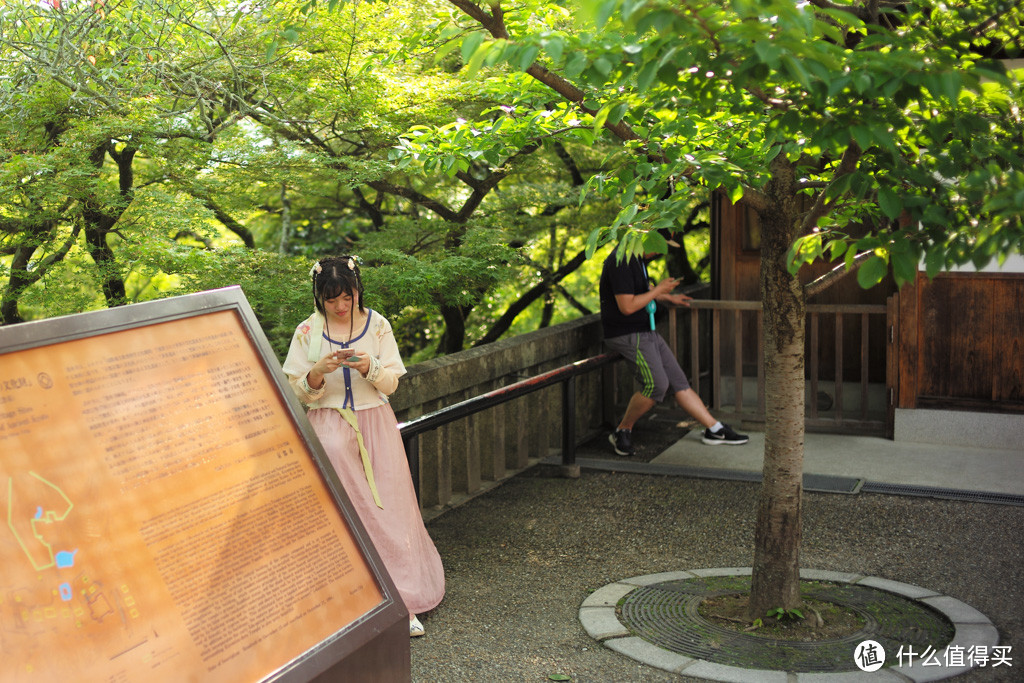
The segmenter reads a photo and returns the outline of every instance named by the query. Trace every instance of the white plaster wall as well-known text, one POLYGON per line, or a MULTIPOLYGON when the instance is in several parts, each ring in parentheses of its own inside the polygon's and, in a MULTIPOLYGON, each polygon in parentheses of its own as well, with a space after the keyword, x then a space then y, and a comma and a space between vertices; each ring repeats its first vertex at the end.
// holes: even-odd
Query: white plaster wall
POLYGON ((993 259, 986 267, 977 270, 973 265, 968 265, 952 268, 949 272, 974 272, 997 273, 1024 273, 1024 255, 1018 254, 1010 254, 1001 266, 997 260, 993 259))

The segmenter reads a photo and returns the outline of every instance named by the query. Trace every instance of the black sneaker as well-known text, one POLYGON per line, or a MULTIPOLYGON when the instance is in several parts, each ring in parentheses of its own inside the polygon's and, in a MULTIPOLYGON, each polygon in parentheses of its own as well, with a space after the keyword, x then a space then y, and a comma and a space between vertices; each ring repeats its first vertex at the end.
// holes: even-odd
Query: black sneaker
POLYGON ((634 448, 631 439, 631 430, 617 430, 609 435, 609 441, 613 446, 616 454, 623 456, 630 456, 634 455, 634 448))
POLYGON ((746 444, 750 438, 746 435, 739 434, 732 430, 728 425, 723 423, 723 427, 717 432, 713 432, 709 429, 705 429, 702 439, 704 444, 713 445, 739 445, 746 444))

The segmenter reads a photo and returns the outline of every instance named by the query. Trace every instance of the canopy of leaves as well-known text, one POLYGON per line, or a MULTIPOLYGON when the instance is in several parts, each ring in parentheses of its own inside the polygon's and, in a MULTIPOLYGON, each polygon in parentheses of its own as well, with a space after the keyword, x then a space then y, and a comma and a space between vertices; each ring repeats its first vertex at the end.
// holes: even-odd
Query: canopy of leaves
MULTIPOLYGON (((469 69, 489 79, 488 64, 525 70, 562 97, 554 104, 506 113, 507 124, 493 125, 482 136, 467 136, 450 127, 418 132, 402 149, 411 156, 453 166, 502 146, 493 131, 515 131, 506 141, 557 131, 587 141, 601 130, 621 140, 624 152, 614 170, 596 173, 587 180, 587 189, 618 200, 621 209, 613 221, 592 236, 591 246, 624 237, 625 252, 661 246, 653 231, 676 226, 696 188, 718 189, 735 201, 743 199, 764 215, 774 214, 789 226, 792 268, 819 258, 843 259, 847 267, 864 264, 858 275, 863 286, 874 285, 891 268, 900 283, 912 278, 923 261, 929 275, 956 264, 985 263, 1020 248, 1023 232, 1019 210, 1024 200, 1020 74, 1009 74, 1001 58, 1020 56, 1022 7, 1002 0, 970 0, 953 5, 928 0, 890 3, 766 0, 731 0, 727 2, 583 0, 576 4, 525 2, 506 9, 497 1, 483 5, 454 0, 454 24, 473 32, 460 43, 469 69)), ((440 35, 457 35, 448 27, 440 35)))
POLYGON ((405 351, 460 348, 466 343, 514 329, 508 308, 539 285, 524 321, 542 324, 597 308, 589 273, 576 273, 584 246, 580 226, 610 221, 609 203, 576 204, 583 178, 600 168, 607 148, 533 132, 453 165, 440 158, 428 172, 403 154, 422 132, 447 126, 475 136, 464 121, 497 122, 523 98, 534 107, 542 87, 512 98, 501 88, 460 78, 460 56, 410 34, 409 28, 436 25, 446 4, 401 2, 304 7, 296 3, 175 0, 25 2, 0 6, 0 270, 3 323, 241 283, 279 351, 285 349, 291 329, 309 310, 307 274, 312 259, 332 253, 359 252, 372 267, 366 270, 369 303, 391 317, 406 342, 405 351))

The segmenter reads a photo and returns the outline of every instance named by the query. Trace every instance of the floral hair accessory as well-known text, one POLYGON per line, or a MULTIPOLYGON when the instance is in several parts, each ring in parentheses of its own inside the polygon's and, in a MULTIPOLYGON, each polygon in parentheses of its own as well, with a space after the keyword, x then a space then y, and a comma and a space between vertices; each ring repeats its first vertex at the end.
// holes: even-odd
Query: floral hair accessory
POLYGON ((349 269, 354 271, 356 266, 356 262, 354 258, 350 257, 347 262, 348 267, 349 269))
POLYGON ((310 277, 315 277, 315 275, 322 272, 322 268, 318 260, 311 268, 309 273, 310 277))

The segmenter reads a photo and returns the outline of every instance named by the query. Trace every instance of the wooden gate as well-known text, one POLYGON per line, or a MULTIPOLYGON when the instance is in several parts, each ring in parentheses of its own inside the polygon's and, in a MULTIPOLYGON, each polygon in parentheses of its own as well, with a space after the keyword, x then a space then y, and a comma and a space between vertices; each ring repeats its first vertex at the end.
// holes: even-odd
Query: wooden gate
POLYGON ((938 408, 1010 413, 1024 413, 1024 273, 946 273, 929 280, 920 273, 916 284, 904 286, 898 294, 897 356, 898 394, 895 405, 900 408, 938 408))

